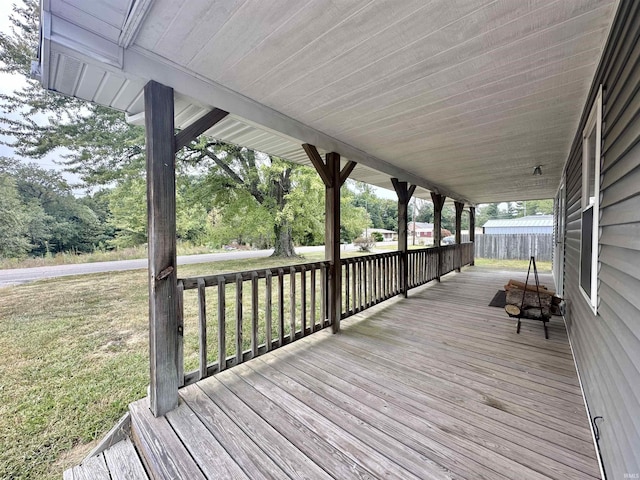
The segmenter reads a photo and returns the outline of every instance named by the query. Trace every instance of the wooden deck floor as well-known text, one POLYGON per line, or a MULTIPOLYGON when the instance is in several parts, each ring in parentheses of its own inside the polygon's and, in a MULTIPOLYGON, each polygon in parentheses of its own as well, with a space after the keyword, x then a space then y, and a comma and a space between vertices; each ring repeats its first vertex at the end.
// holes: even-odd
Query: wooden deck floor
POLYGON ((540 322, 525 321, 520 335, 515 334, 515 321, 507 317, 503 309, 486 306, 499 288, 514 274, 490 272, 467 268, 462 273, 449 275, 440 283, 410 293, 410 297, 344 321, 342 332, 336 336, 324 331, 181 390, 180 407, 163 418, 152 418, 145 399, 132 404, 132 432, 149 468, 168 478, 393 478, 582 479, 600 476, 583 402, 564 326, 558 316, 549 325, 550 340, 545 340, 540 322))

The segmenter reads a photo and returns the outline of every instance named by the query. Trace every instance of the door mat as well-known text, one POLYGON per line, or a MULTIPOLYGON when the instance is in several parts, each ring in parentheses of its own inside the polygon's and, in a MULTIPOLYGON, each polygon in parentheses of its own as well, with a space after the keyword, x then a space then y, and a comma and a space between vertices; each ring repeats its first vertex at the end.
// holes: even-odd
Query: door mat
POLYGON ((489 306, 496 307, 504 308, 506 305, 506 291, 502 290, 498 290, 489 304, 489 306))

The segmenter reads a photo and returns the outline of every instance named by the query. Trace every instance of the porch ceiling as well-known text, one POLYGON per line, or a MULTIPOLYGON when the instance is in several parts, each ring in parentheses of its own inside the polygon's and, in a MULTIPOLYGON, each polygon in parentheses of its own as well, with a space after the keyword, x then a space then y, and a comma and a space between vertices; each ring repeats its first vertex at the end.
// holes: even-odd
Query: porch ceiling
POLYGON ((42 76, 45 87, 126 111, 134 118, 143 111, 141 89, 152 78, 176 89, 176 124, 185 127, 214 105, 233 114, 210 131, 210 135, 307 164, 301 143, 313 143, 324 151, 334 150, 359 164, 351 177, 388 188, 390 175, 420 185, 420 197, 430 189, 470 203, 553 197, 615 12, 617 0, 540 0, 354 1, 242 0, 123 0, 111 3, 110 16, 99 12, 107 2, 96 0, 50 0, 44 2, 42 76), (543 176, 531 176, 535 165, 542 165, 543 176))

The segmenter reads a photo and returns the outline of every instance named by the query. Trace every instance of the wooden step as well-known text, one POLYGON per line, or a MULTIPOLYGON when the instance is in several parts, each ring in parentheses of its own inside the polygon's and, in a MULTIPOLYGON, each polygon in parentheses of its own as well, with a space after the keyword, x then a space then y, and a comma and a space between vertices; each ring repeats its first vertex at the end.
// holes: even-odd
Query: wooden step
POLYGON ((100 453, 84 460, 83 463, 65 471, 63 475, 63 480, 148 480, 148 476, 139 455, 130 439, 126 438, 100 453))
POLYGON ((149 399, 145 398, 130 404, 129 409, 131 416, 131 435, 149 473, 152 478, 181 478, 197 480, 206 478, 184 445, 178 441, 176 435, 165 416, 155 418, 149 409, 149 399))

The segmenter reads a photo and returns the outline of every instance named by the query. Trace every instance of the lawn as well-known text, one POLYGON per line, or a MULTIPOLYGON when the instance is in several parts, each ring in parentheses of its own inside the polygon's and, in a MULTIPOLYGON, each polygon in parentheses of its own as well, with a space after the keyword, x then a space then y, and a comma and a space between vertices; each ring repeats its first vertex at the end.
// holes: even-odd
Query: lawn
MULTIPOLYGON (((4 360, 0 366, 0 436, 2 443, 0 450, 0 478, 22 479, 59 478, 64 469, 79 462, 122 415, 130 402, 145 396, 148 383, 148 304, 146 271, 137 270, 54 279, 0 289, 0 347, 4 360)), ((180 277, 262 268, 284 265, 283 259, 265 258, 220 262, 179 267, 180 277)), ((291 263, 321 260, 322 253, 308 255, 291 263)), ((185 355, 191 340, 185 335, 185 355)))
MULTIPOLYGON (((102 251, 98 250, 90 253, 65 253, 65 252, 39 257, 15 258, 0 258, 0 270, 4 269, 25 268, 71 264, 76 264, 147 258, 147 251, 146 246, 133 247, 102 251)), ((214 253, 224 251, 210 248, 206 246, 196 246, 182 242, 178 242, 177 249, 178 255, 188 255, 214 253)))

